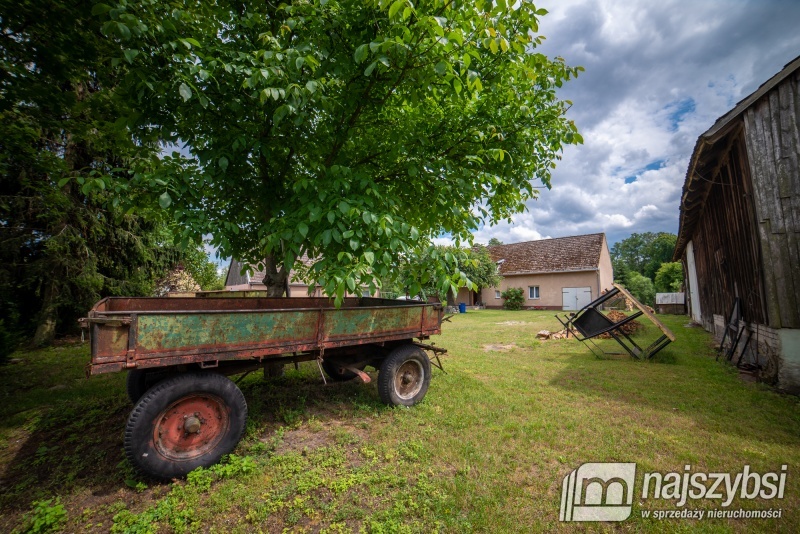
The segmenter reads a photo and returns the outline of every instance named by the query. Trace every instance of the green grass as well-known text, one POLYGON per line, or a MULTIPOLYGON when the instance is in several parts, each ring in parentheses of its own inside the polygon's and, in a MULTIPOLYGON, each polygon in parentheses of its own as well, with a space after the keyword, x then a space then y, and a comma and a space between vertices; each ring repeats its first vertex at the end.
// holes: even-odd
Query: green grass
MULTIPOLYGON (((443 361, 447 375, 436 369, 426 399, 413 409, 388 408, 380 404, 374 384, 346 383, 323 387, 315 364, 305 364, 270 382, 251 374, 240 383, 251 411, 245 439, 226 463, 192 473, 188 480, 162 485, 135 477, 122 452, 122 433, 128 410, 123 373, 82 379, 89 346, 67 346, 13 355, 23 361, 0 368, 0 470, 2 474, 0 531, 24 528, 35 514, 50 510, 39 503, 58 498, 68 516, 59 520, 66 531, 165 532, 203 531, 218 532, 526 532, 587 529, 660 532, 668 530, 800 532, 800 403, 797 397, 779 395, 761 385, 741 381, 733 368, 715 361, 710 338, 702 329, 685 327, 686 317, 663 318, 679 339, 649 362, 618 355, 598 359, 576 340, 536 340, 538 330, 559 328, 551 312, 472 311, 454 317, 433 342, 449 350, 443 361), (689 463, 694 471, 739 473, 745 464, 761 473, 789 466, 784 500, 734 502, 731 508, 783 508, 783 518, 772 520, 642 520, 640 510, 676 508, 673 502, 635 499, 633 516, 622 524, 559 524, 558 517, 562 478, 582 463, 602 461, 637 462, 638 487, 643 473, 680 471, 689 463), (504 350, 486 350, 488 345, 509 347, 504 350)), ((652 326, 634 338, 642 345, 658 333, 652 326)), ((703 501, 686 507, 720 508, 719 501, 703 501)), ((602 348, 619 352, 613 341, 602 341, 602 348)))

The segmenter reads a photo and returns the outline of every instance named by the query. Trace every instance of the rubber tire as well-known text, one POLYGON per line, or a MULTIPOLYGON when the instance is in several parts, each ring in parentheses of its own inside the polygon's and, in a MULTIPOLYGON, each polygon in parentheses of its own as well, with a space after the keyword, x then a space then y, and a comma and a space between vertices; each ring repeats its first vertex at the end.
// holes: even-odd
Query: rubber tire
POLYGON ((182 374, 163 381, 152 388, 140 399, 129 416, 124 437, 124 449, 127 457, 134 467, 142 473, 155 479, 168 480, 183 477, 198 467, 208 467, 217 463, 223 455, 230 453, 240 441, 245 429, 247 417, 247 406, 244 396, 234 382, 221 374, 206 372, 195 372, 182 374), (212 449, 197 457, 180 461, 168 458, 161 454, 156 447, 153 436, 156 423, 168 407, 182 398, 196 393, 208 393, 216 396, 223 401, 229 420, 228 428, 222 438, 212 449))
MULTIPOLYGON (((352 380, 358 376, 357 374, 345 369, 341 369, 339 365, 331 361, 323 359, 321 366, 330 379, 334 381, 340 381, 340 382, 352 380)), ((363 371, 366 366, 366 364, 357 367, 358 369, 363 371)))
POLYGON ((424 350, 414 344, 407 344, 394 349, 382 362, 377 380, 378 390, 381 401, 388 405, 401 406, 412 406, 420 402, 427 392, 431 377, 431 365, 428 357, 424 350), (407 361, 415 361, 419 363, 423 372, 421 388, 413 397, 406 399, 399 396, 395 387, 395 379, 398 371, 407 361))
POLYGON ((128 371, 126 378, 126 391, 131 403, 135 405, 139 400, 147 391, 158 383, 164 380, 172 377, 175 373, 172 371, 165 371, 162 369, 135 369, 128 371))

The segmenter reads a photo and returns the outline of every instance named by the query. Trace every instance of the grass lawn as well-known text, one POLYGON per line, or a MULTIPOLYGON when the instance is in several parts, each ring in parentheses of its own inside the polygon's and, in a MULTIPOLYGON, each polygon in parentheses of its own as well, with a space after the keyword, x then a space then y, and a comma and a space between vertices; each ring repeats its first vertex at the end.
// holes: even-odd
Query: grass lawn
MULTIPOLYGON (((323 386, 315 364, 305 364, 272 382, 251 374, 240 385, 248 401, 250 416, 245 438, 228 461, 207 470, 194 471, 187 480, 164 485, 136 477, 122 454, 123 429, 129 410, 122 373, 83 379, 83 368, 89 358, 89 345, 69 345, 12 355, 19 361, 0 368, 0 532, 50 522, 72 532, 377 532, 535 532, 556 530, 800 532, 800 400, 741 380, 733 368, 715 361, 711 338, 702 329, 685 327, 686 316, 662 317, 678 338, 652 361, 639 362, 624 355, 598 359, 576 340, 538 341, 535 336, 540 329, 559 330, 552 312, 483 310, 454 316, 434 342, 450 351, 442 358, 447 375, 436 369, 425 401, 409 410, 382 406, 374 384, 347 383, 323 386), (741 472, 746 464, 760 474, 788 466, 783 500, 734 500, 728 509, 783 509, 780 519, 644 519, 642 511, 678 509, 674 500, 640 499, 644 472, 682 472, 687 464, 693 472, 741 472), (584 462, 637 462, 637 481, 632 516, 623 523, 558 523, 562 479, 584 462)), ((720 499, 689 501, 683 508, 719 509, 720 499)), ((636 338, 640 345, 656 332, 651 326, 636 338)))

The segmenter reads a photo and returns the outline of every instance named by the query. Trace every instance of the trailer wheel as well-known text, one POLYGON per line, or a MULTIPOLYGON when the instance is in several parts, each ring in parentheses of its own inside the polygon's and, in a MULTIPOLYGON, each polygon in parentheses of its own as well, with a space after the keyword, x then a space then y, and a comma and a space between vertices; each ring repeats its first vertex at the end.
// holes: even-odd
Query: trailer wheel
POLYGON ((232 451, 241 439, 245 428, 247 413, 247 406, 243 395, 237 386, 229 379, 216 373, 185 373, 164 381, 149 390, 138 402, 129 416, 124 437, 124 448, 128 458, 136 468, 145 474, 158 479, 170 479, 184 476, 197 467, 208 467, 218 462, 223 455, 232 451))
POLYGON ((400 406, 411 406, 421 401, 424 397, 429 387, 431 372, 430 360, 427 355, 421 348, 411 344, 407 344, 394 349, 382 362, 378 378, 378 390, 381 401, 386 404, 400 406))
MULTIPOLYGON (((344 368, 338 362, 327 360, 323 360, 321 364, 323 369, 328 376, 330 378, 335 381, 348 381, 357 377, 358 375, 344 368)), ((363 371, 366 366, 366 364, 357 366, 355 367, 363 371)))

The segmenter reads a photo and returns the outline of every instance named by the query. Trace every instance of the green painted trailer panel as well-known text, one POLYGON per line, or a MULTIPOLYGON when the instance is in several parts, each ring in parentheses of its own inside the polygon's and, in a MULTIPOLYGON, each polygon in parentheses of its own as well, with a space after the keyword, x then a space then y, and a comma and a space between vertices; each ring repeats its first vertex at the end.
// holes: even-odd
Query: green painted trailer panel
POLYGON ((419 331, 421 324, 421 315, 423 308, 419 306, 407 306, 407 307, 372 309, 368 308, 364 309, 355 308, 334 310, 326 310, 324 324, 325 339, 331 339, 348 338, 392 332, 419 331))
POLYGON ((183 349, 189 347, 253 345, 263 343, 267 341, 277 343, 288 341, 301 342, 310 342, 315 339, 317 311, 289 311, 285 312, 242 313, 183 314, 177 313, 161 315, 141 314, 138 319, 137 348, 143 351, 159 351, 183 349))

